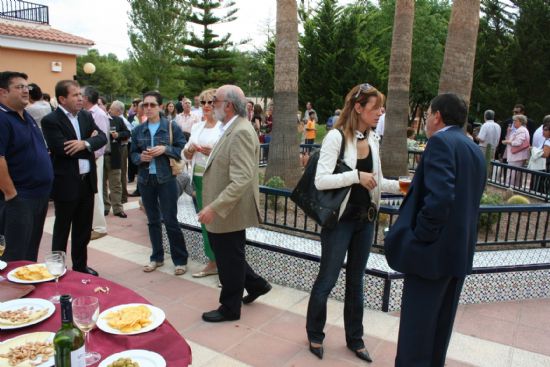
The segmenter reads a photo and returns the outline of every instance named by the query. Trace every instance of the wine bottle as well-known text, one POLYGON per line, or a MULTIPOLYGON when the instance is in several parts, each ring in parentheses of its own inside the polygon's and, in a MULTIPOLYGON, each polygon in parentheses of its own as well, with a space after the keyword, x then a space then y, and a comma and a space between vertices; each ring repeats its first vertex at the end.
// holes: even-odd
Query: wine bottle
POLYGON ((54 336, 55 360, 55 367, 86 367, 85 354, 85 340, 82 331, 77 328, 73 323, 72 307, 70 295, 62 295, 60 300, 61 306, 61 327, 54 336))

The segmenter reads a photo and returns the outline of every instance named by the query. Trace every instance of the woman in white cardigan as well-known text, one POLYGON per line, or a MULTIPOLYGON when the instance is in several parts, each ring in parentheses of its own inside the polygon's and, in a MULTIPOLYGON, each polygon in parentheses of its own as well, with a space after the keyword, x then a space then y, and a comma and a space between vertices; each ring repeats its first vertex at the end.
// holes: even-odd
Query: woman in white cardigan
POLYGON ((334 228, 323 228, 321 232, 321 243, 322 249, 319 273, 313 286, 308 306, 306 327, 310 351, 319 358, 323 358, 323 349, 322 345, 325 335, 323 331, 326 321, 327 299, 337 280, 347 252, 344 315, 345 332, 347 347, 359 358, 368 362, 372 362, 363 340, 363 278, 374 235, 374 223, 379 205, 381 192, 399 193, 399 185, 397 181, 383 179, 379 154, 379 137, 374 131, 381 115, 384 96, 375 88, 368 84, 362 84, 355 87, 347 94, 342 112, 333 129, 326 135, 321 148, 315 179, 316 189, 325 190, 351 186, 351 190, 342 203, 338 222, 334 228), (344 173, 333 174, 342 143, 342 135, 346 140, 345 144, 344 161, 352 170, 344 173))
MULTIPOLYGON (((213 99, 216 89, 209 89, 204 91, 199 95, 199 99, 202 106, 204 120, 194 124, 191 129, 190 137, 183 151, 184 157, 191 162, 191 168, 193 184, 195 191, 198 210, 202 210, 202 178, 208 158, 214 146, 221 136, 220 126, 221 122, 216 120, 214 116, 213 99)), ((209 260, 208 264, 200 271, 191 275, 198 278, 217 274, 217 267, 214 254, 210 246, 205 227, 201 225, 205 254, 209 260)))

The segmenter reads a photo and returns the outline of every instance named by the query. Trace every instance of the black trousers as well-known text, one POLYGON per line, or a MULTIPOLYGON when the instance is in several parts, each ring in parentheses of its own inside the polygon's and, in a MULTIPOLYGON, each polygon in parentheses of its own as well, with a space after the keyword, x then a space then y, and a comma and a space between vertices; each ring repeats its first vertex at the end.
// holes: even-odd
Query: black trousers
POLYGON ((129 142, 127 146, 128 154, 127 160, 128 162, 128 166, 127 170, 128 180, 129 182, 133 182, 138 171, 138 166, 137 166, 132 162, 130 152, 132 142, 129 142))
POLYGON ((219 301, 221 305, 218 310, 224 315, 230 317, 240 317, 241 306, 244 289, 249 293, 256 293, 263 289, 267 286, 267 281, 255 273, 246 261, 245 256, 245 243, 246 239, 245 230, 226 233, 217 233, 207 232, 212 249, 215 255, 220 281, 222 285, 219 301))
POLYGON ((48 208, 48 196, 40 198, 24 198, 17 196, 11 200, 7 201, 0 200, 0 214, 4 219, 0 221, 0 232, 5 236, 6 248, 4 253, 1 259, 6 261, 27 260, 36 262, 43 232, 43 228, 48 208))
POLYGON ((431 280, 409 274, 405 275, 397 350, 395 367, 444 367, 446 355, 451 335, 461 290, 464 282, 464 278, 447 277, 435 280, 431 280))
POLYGON ((52 244, 52 251, 66 251, 69 232, 71 232, 71 252, 72 266, 73 270, 82 271, 87 267, 87 246, 90 240, 92 228, 94 201, 94 194, 91 188, 90 175, 88 175, 79 182, 79 194, 76 200, 68 201, 54 201, 56 218, 54 224, 52 244))

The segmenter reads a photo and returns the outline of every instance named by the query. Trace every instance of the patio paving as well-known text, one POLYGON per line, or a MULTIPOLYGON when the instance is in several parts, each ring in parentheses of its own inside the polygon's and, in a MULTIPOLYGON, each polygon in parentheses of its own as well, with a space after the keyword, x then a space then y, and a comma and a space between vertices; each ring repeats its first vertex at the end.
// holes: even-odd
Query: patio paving
MULTIPOLYGON (((89 244, 89 265, 98 271, 101 276, 129 287, 166 312, 167 318, 192 347, 194 366, 358 366, 366 364, 355 357, 345 346, 342 311, 343 303, 330 299, 325 344, 325 357, 320 361, 308 351, 305 330, 305 315, 309 293, 274 284, 271 292, 250 305, 243 306, 240 321, 215 324, 206 323, 201 320, 201 313, 217 307, 219 291, 217 277, 213 276, 200 279, 191 278, 191 274, 201 269, 203 265, 197 262, 189 261, 187 274, 179 277, 173 275, 173 266, 168 256, 164 266, 151 273, 144 273, 141 266, 148 261, 150 248, 145 214, 139 209, 136 197, 124 206, 128 219, 107 215, 108 235, 89 244)), ((498 366, 550 367, 550 299, 541 299, 485 304, 460 305, 450 346, 446 366, 498 366)), ((393 366, 399 322, 399 313, 390 314, 366 309, 364 319, 366 345, 374 360, 370 366, 376 367, 393 366)), ((50 249, 54 215, 51 203, 41 245, 40 260, 50 249)))

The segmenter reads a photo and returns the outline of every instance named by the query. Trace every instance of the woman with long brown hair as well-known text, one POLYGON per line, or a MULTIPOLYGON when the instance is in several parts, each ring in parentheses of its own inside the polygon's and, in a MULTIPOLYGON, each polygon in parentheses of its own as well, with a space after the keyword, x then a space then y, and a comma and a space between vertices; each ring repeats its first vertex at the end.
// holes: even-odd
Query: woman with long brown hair
POLYGON ((342 112, 333 129, 328 132, 322 143, 315 180, 317 190, 326 190, 347 187, 351 189, 341 205, 338 222, 334 228, 321 228, 321 245, 322 249, 319 272, 312 289, 308 306, 306 327, 310 351, 319 358, 323 358, 323 349, 322 345, 325 335, 323 331, 326 321, 327 299, 337 280, 347 252, 344 312, 344 322, 347 347, 359 358, 368 362, 372 361, 363 341, 363 282, 366 264, 369 256, 374 234, 374 224, 379 206, 381 191, 399 193, 399 185, 397 181, 383 179, 379 154, 379 138, 374 131, 381 115, 384 98, 383 94, 369 84, 356 85, 347 95, 342 112), (336 163, 340 153, 342 139, 345 139, 344 161, 353 170, 343 173, 334 174, 336 163))

